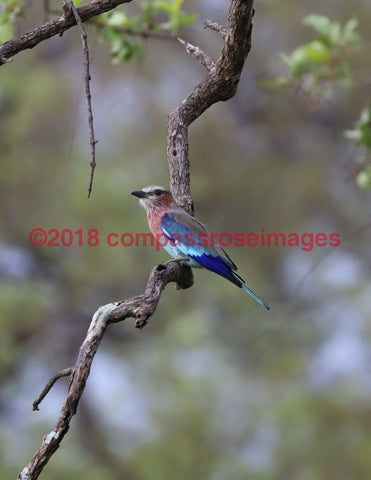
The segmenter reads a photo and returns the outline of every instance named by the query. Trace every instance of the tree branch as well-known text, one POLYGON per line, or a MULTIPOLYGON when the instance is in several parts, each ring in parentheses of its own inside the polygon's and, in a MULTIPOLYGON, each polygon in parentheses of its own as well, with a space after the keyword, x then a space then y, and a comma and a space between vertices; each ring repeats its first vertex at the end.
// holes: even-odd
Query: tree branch
POLYGON ((213 22, 209 20, 205 20, 204 23, 204 27, 205 29, 208 28, 211 30, 218 32, 224 40, 225 40, 227 33, 227 29, 219 24, 215 22, 213 22))
POLYGON ((51 378, 33 404, 37 408, 41 401, 50 390, 56 381, 63 376, 71 375, 71 380, 68 392, 61 410, 59 418, 53 430, 44 437, 42 444, 28 464, 18 476, 18 480, 33 480, 37 479, 48 461, 58 448, 69 429, 71 419, 75 415, 88 378, 93 360, 108 324, 120 322, 128 318, 135 318, 137 328, 143 328, 155 311, 163 290, 169 282, 175 282, 178 289, 185 289, 193 286, 193 276, 191 267, 171 261, 164 265, 158 265, 151 271, 144 294, 121 302, 113 303, 100 307, 94 315, 84 341, 81 346, 75 368, 63 370, 51 378))
POLYGON ((72 374, 74 370, 73 368, 67 368, 62 370, 49 379, 48 383, 45 386, 41 392, 36 398, 33 403, 33 408, 34 412, 39 410, 39 406, 42 401, 49 392, 56 382, 58 380, 61 378, 72 375, 72 374))
MULTIPOLYGON (((219 101, 225 101, 234 95, 245 60, 250 50, 253 9, 253 0, 231 0, 225 37, 220 56, 205 78, 197 85, 183 102, 170 113, 168 125, 168 144, 167 149, 170 174, 170 186, 177 203, 189 212, 193 213, 193 204, 190 192, 190 166, 188 154, 188 126, 210 106, 219 101)), ((75 415, 88 378, 93 360, 105 331, 109 324, 122 321, 129 317, 134 318, 136 327, 143 328, 155 311, 163 290, 168 283, 175 282, 178 288, 183 289, 191 287, 193 283, 193 276, 191 268, 176 261, 171 261, 166 264, 156 266, 151 272, 144 294, 118 303, 112 303, 99 308, 94 315, 84 342, 81 346, 76 365, 72 370, 70 386, 58 420, 54 428, 44 439, 38 451, 19 475, 18 480, 33 480, 37 479, 47 462, 58 448, 63 438, 69 429, 71 419, 75 415)), ((64 375, 59 373, 50 380, 34 403, 37 407, 57 379, 64 375)), ((79 15, 84 20, 82 13, 79 8, 79 15)), ((70 374, 70 369, 63 372, 70 374)))
MULTIPOLYGON (((0 45, 0 66, 10 61, 11 57, 24 50, 31 49, 43 41, 57 35, 62 35, 64 32, 77 24, 76 19, 73 15, 64 15, 57 19, 46 22, 42 25, 0 45)), ((77 9, 81 21, 84 22, 95 16, 111 10, 118 6, 118 5, 131 2, 133 0, 92 0, 90 3, 77 9)))
MULTIPOLYGON (((195 120, 210 106, 219 101, 226 101, 235 94, 243 66, 251 47, 251 40, 253 9, 253 0, 232 0, 229 9, 227 26, 224 28, 219 26, 214 28, 225 38, 220 55, 214 66, 202 81, 197 85, 183 102, 169 114, 168 128, 167 155, 170 171, 170 187, 174 197, 179 205, 192 214, 194 209, 190 191, 190 165, 188 153, 188 127, 195 120)), ((215 26, 215 24, 208 22, 207 27, 215 26)))
POLYGON ((90 139, 89 140, 91 152, 90 171, 87 196, 89 199, 92 189, 94 172, 96 165, 95 156, 97 139, 95 139, 94 126, 94 122, 92 110, 90 83, 91 79, 90 72, 90 67, 89 52, 87 40, 87 35, 77 9, 76 8, 72 0, 65 0, 64 10, 66 15, 67 15, 69 9, 71 10, 78 26, 82 43, 84 58, 84 73, 85 95, 87 105, 89 134, 90 139))
POLYGON ((182 44, 183 44, 185 48, 187 53, 188 53, 198 60, 208 71, 211 71, 215 66, 215 62, 202 50, 198 47, 193 45, 188 42, 187 42, 181 38, 178 38, 178 41, 182 44))

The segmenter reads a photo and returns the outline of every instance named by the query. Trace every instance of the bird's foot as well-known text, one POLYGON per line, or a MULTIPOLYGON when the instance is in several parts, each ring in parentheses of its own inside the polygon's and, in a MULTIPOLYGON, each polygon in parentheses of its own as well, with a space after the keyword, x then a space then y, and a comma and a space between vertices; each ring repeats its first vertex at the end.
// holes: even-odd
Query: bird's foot
POLYGON ((169 263, 174 262, 178 263, 189 262, 189 257, 184 256, 186 257, 181 257, 174 259, 172 259, 164 263, 164 265, 167 265, 169 263))

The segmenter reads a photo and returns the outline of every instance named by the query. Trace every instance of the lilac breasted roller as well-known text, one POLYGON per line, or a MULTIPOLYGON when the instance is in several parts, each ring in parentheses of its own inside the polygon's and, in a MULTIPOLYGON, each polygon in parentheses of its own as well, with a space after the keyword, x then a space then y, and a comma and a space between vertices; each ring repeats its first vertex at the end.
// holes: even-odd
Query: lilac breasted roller
POLYGON ((161 186, 148 186, 141 190, 133 191, 131 195, 138 196, 140 205, 146 210, 149 227, 156 239, 165 237, 166 243, 161 246, 177 261, 183 262, 194 268, 205 268, 225 278, 248 293, 261 305, 268 311, 271 307, 259 297, 248 287, 243 279, 236 273, 237 267, 228 255, 214 239, 202 224, 184 210, 177 206, 170 192, 161 186))

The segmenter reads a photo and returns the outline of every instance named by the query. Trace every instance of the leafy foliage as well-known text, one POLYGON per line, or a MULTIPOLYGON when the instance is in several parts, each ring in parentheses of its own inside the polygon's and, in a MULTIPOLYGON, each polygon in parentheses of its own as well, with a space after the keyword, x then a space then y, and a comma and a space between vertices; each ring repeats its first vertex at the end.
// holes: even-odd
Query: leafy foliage
POLYGON ((196 20, 196 13, 188 14, 184 13, 181 9, 184 0, 172 0, 168 1, 160 0, 152 2, 143 2, 147 9, 150 4, 156 10, 164 12, 168 17, 168 21, 160 23, 158 26, 159 29, 166 30, 170 30, 174 34, 179 31, 182 27, 192 23, 196 20))
POLYGON ((363 189, 370 190, 371 190, 371 165, 369 165, 363 169, 357 176, 356 180, 359 187, 363 189))
POLYGON ((23 6, 24 0, 4 0, 0 2, 0 43, 7 41, 13 37, 14 33, 13 25, 15 20, 20 15, 23 6))
MULTIPOLYGON (((111 45, 111 56, 114 63, 126 62, 134 59, 139 60, 142 56, 142 50, 139 39, 155 35, 162 36, 167 33, 170 38, 174 37, 181 28, 193 23, 198 16, 194 13, 188 14, 182 9, 184 0, 137 0, 136 4, 139 10, 137 15, 126 15, 123 11, 118 9, 105 13, 89 22, 105 32, 105 37, 111 45)), ((24 0, 2 0, 0 4, 0 44, 14 37, 13 25, 15 20, 23 11, 24 0)), ((84 0, 74 0, 74 4, 77 8, 84 4, 84 0)))
POLYGON ((349 130, 346 132, 346 136, 357 141, 359 145, 367 149, 371 150, 371 107, 369 106, 362 110, 361 115, 358 121, 356 122, 353 130, 349 130))
POLYGON ((138 38, 156 34, 160 32, 169 32, 170 36, 174 36, 181 28, 194 22, 196 18, 196 14, 187 14, 182 10, 183 0, 163 0, 153 1, 143 0, 137 2, 140 10, 139 14, 130 17, 120 10, 110 11, 100 16, 98 25, 106 31, 106 37, 111 44, 111 55, 114 63, 118 63, 141 58, 142 52, 138 38))
POLYGON ((356 30, 359 22, 353 17, 344 24, 331 20, 324 16, 312 14, 304 18, 303 24, 313 28, 317 34, 313 40, 296 48, 290 55, 280 55, 280 59, 288 69, 288 75, 280 77, 271 82, 269 86, 278 87, 288 86, 294 84, 299 84, 304 92, 310 94, 317 85, 322 85, 322 95, 326 98, 331 94, 331 86, 334 85, 345 88, 351 86, 352 80, 349 64, 349 59, 355 48, 359 46, 361 39, 356 30))
MULTIPOLYGON (((279 77, 271 81, 265 82, 265 86, 276 87, 299 86, 303 92, 311 96, 318 96, 324 98, 329 98, 334 87, 347 88, 352 87, 352 69, 350 63, 351 56, 361 43, 361 37, 357 31, 358 23, 357 19, 352 18, 342 24, 321 15, 312 14, 304 18, 303 24, 312 28, 316 33, 316 37, 311 41, 296 48, 291 55, 279 55, 282 61, 288 69, 288 75, 279 77)), ((352 130, 346 131, 346 137, 356 141, 360 147, 364 149, 367 157, 371 150, 371 107, 365 107, 362 111, 359 119, 352 130)), ((365 189, 371 189, 371 167, 364 160, 365 154, 360 161, 365 164, 358 173, 356 181, 359 187, 365 189)))
MULTIPOLYGON (((367 105, 362 111, 359 120, 355 124, 353 130, 346 131, 346 137, 355 140, 358 144, 363 150, 367 159, 367 156, 370 160, 371 152, 371 107, 367 105)), ((368 162, 361 170, 358 174, 356 180, 359 187, 363 189, 371 190, 371 166, 368 162)))

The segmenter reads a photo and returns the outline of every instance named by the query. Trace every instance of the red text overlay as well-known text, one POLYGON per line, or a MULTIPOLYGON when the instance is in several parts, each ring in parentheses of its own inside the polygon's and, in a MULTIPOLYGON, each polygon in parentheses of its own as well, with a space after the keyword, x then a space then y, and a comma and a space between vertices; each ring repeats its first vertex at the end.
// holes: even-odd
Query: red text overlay
POLYGON ((120 233, 113 232, 103 235, 96 229, 80 229, 75 230, 67 228, 59 230, 54 228, 49 229, 35 228, 29 233, 29 240, 32 245, 38 247, 44 246, 53 247, 81 247, 85 246, 94 247, 101 245, 116 247, 148 246, 156 248, 157 251, 168 244, 175 246, 182 244, 188 247, 205 247, 217 245, 224 247, 234 246, 241 247, 298 247, 305 251, 310 251, 315 247, 337 247, 341 245, 341 238, 339 233, 297 233, 267 232, 262 228, 259 233, 228 233, 202 233, 198 234, 188 233, 182 236, 178 234, 173 234, 171 240, 164 234, 154 235, 150 233, 137 233, 133 234, 128 232, 120 233))

